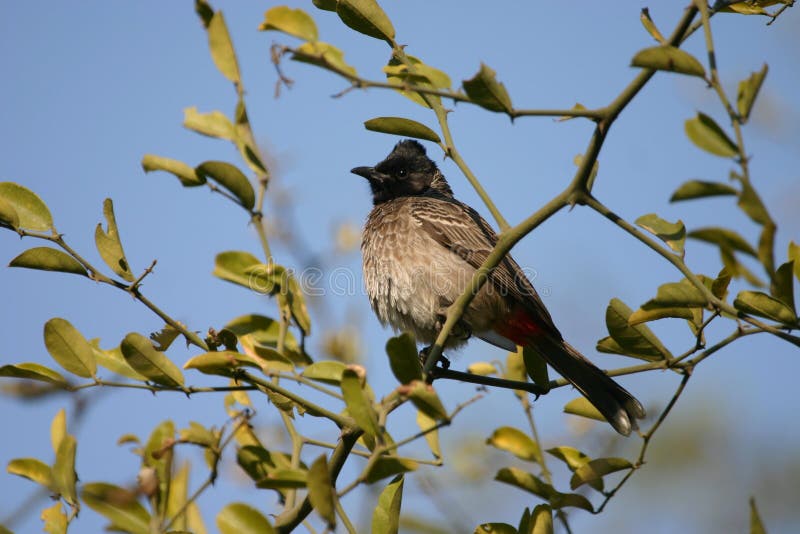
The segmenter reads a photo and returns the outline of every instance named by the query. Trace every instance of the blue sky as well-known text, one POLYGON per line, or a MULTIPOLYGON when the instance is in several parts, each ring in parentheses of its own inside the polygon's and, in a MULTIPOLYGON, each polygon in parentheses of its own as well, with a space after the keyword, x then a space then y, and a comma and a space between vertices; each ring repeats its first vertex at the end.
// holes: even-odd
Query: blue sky
MULTIPOLYGON (((0 160, 0 181, 20 182, 44 198, 69 243, 97 264, 92 235, 106 197, 113 198, 123 243, 135 272, 159 261, 142 290, 171 315, 200 331, 250 312, 273 314, 273 303, 210 276, 215 254, 225 250, 259 251, 256 235, 241 212, 205 189, 185 190, 166 173, 144 175, 138 162, 148 152, 196 163, 215 158, 240 163, 232 146, 188 132, 181 125, 184 107, 232 112, 236 95, 209 58, 205 35, 189 3, 145 1, 121 7, 105 2, 15 3, 0 23, 4 155, 0 160)), ((387 90, 353 91, 340 98, 330 98, 347 86, 338 78, 309 66, 286 61, 282 68, 296 83, 274 99, 276 74, 269 60, 270 43, 299 44, 289 36, 255 31, 271 2, 215 2, 225 12, 243 72, 251 121, 276 177, 268 205, 274 214, 290 198, 295 235, 326 264, 325 296, 313 304, 314 331, 308 348, 319 355, 323 332, 350 324, 357 330, 373 386, 381 396, 395 388, 382 347, 388 335, 370 313, 361 286, 359 253, 332 253, 339 225, 360 226, 371 205, 366 185, 348 169, 381 161, 397 139, 365 130, 361 123, 376 116, 404 116, 435 126, 435 118, 425 109, 387 90), (339 294, 330 287, 331 272, 352 281, 354 290, 339 294)), ((800 366, 796 349, 772 337, 761 335, 742 340, 702 364, 653 447, 653 459, 599 518, 574 512, 576 529, 635 530, 645 521, 659 532, 744 530, 747 498, 765 485, 758 473, 782 464, 796 474, 800 432, 792 396, 800 366), (707 447, 698 466, 681 472, 690 449, 685 429, 696 428, 707 447)), ((633 53, 653 43, 638 21, 640 2, 547 4, 515 2, 504 4, 414 1, 382 2, 408 52, 449 73, 455 84, 474 75, 482 61, 495 70, 518 108, 567 108, 578 102, 590 108, 607 104, 636 73, 629 65, 633 53)), ((683 134, 683 123, 700 109, 724 123, 719 103, 697 78, 658 74, 627 109, 611 131, 602 153, 595 194, 629 221, 651 211, 692 228, 714 224, 734 228, 754 243, 759 232, 728 198, 669 205, 669 195, 686 179, 726 181, 730 164, 696 149, 683 134)), ((536 273, 534 281, 565 337, 605 368, 629 365, 631 360, 593 353, 594 342, 605 335, 605 307, 614 296, 634 307, 651 297, 660 283, 681 278, 671 266, 585 207, 556 215, 513 249, 518 262, 536 273)), ((756 17, 720 16, 714 19, 720 75, 732 95, 737 82, 768 61, 771 70, 745 135, 755 184, 779 224, 777 252, 781 262, 789 239, 799 240, 800 111, 794 99, 800 67, 797 45, 798 12, 794 8, 770 27, 756 17)), ((548 118, 508 118, 460 104, 450 116, 457 147, 510 222, 517 223, 562 189, 574 172, 573 157, 584 150, 592 124, 579 120, 557 123, 548 118)), ((72 276, 4 268, 0 273, 0 363, 49 360, 42 341, 42 325, 51 317, 66 317, 88 337, 99 337, 103 347, 115 346, 128 331, 149 332, 161 327, 159 319, 122 293, 72 276)), ((115 440, 126 431, 144 436, 166 416, 185 426, 192 419, 220 425, 225 419, 220 397, 184 397, 94 390, 83 397, 90 412, 79 431, 78 469, 82 479, 130 483, 138 461, 115 440)), ((1 463, 23 455, 50 460, 49 421, 61 406, 75 413, 74 398, 61 396, 40 402, 0 398, 1 463)), ((322 40, 338 45, 363 77, 379 80, 389 52, 385 44, 348 30, 333 13, 318 11, 309 3, 298 3, 316 19, 322 40)), ((520 492, 491 481, 491 472, 458 495, 468 526, 487 520, 517 521, 518 510, 531 503, 520 492)), ((524 416, 507 392, 491 392, 442 433, 450 448, 489 436, 501 413, 513 425, 524 427, 524 416)), ((560 408, 576 394, 563 388, 536 402, 545 447, 569 444, 601 456, 600 439, 577 435, 560 408)), ((781 532, 800 527, 799 496, 786 490, 759 501, 767 526, 781 532)), ((209 521, 224 502, 242 498, 267 510, 272 500, 236 481, 231 468, 217 490, 200 502, 209 521)), ((622 380, 649 407, 663 406, 678 381, 675 376, 653 373, 622 380)), ((0 521, 9 515, 34 486, 8 474, 0 478, 0 521)), ((687 261, 695 271, 713 275, 721 268, 717 252, 703 243, 688 242, 687 261)), ((459 197, 489 215, 457 168, 428 145, 459 197)), ((455 366, 504 357, 503 353, 477 341, 456 355, 455 366)), ((677 322, 653 326, 677 353, 692 343, 688 329, 677 322)), ((5 263, 35 243, 0 232, 0 260, 5 263)), ((661 3, 650 10, 664 34, 680 17, 679 5, 661 3)), ((442 385, 439 392, 450 409, 473 394, 471 385, 442 385)), ((287 266, 302 270, 306 262, 275 242, 276 258, 287 266)), ((405 505, 428 518, 440 518, 423 497, 409 497, 405 505)), ((85 510, 76 530, 97 531, 104 522, 85 510)), ((37 513, 17 526, 20 533, 41 531, 37 513)), ((445 480, 458 470, 456 462, 427 474, 445 480)), ((685 48, 704 60, 702 40, 696 34, 685 48)), ((722 322, 709 330, 710 338, 727 336, 733 325, 722 322)), ((398 422, 398 436, 413 431, 413 414, 398 422)), ((176 347, 170 354, 180 364, 193 353, 176 347)), ((348 505, 368 509, 370 501, 363 493, 348 505)), ((259 422, 266 427, 276 421, 266 407, 259 422)), ((212 384, 214 378, 190 375, 193 384, 212 384)))

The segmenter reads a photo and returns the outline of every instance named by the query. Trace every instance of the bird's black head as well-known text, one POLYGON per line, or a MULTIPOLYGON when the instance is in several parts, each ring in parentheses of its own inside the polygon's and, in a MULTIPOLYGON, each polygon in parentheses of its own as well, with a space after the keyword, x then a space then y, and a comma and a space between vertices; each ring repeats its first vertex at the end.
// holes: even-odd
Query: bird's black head
POLYGON ((374 167, 356 167, 350 171, 365 178, 369 181, 373 196, 374 205, 399 197, 429 194, 439 194, 452 197, 452 191, 434 162, 426 156, 425 148, 418 142, 414 140, 405 140, 398 143, 386 158, 374 167))

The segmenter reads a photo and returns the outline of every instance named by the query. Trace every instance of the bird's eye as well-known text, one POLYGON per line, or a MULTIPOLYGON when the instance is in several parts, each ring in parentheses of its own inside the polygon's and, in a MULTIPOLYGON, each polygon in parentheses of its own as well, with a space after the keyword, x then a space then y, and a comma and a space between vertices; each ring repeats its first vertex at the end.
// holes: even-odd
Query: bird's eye
POLYGON ((407 174, 407 170, 404 168, 402 168, 398 170, 397 173, 399 177, 405 177, 407 174))

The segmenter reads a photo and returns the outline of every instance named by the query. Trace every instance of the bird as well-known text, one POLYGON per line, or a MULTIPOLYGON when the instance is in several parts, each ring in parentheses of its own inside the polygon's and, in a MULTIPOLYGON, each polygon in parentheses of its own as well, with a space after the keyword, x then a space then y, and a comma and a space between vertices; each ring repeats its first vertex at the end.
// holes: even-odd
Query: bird
MULTIPOLYGON (((445 320, 448 307, 463 293, 473 276, 497 243, 498 235, 476 210, 456 199, 444 175, 427 155, 424 146, 414 139, 399 141, 385 159, 376 165, 355 167, 350 172, 367 179, 374 202, 362 233, 363 278, 370 304, 380 322, 399 331, 410 331, 420 343, 433 344, 445 320)), ((465 311, 446 347, 457 348, 473 336, 506 350, 517 351, 517 345, 532 349, 594 405, 618 433, 626 436, 639 427, 636 420, 645 417, 645 410, 637 399, 565 341, 537 292, 513 257, 508 253, 493 271, 465 311)))

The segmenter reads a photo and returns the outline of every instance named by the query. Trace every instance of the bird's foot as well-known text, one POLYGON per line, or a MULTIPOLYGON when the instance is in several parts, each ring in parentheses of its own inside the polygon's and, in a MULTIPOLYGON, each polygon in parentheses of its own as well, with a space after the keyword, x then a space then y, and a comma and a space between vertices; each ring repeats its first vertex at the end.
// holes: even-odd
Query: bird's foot
MULTIPOLYGON (((442 354, 440 354, 436 362, 439 367, 443 369, 449 369, 450 365, 450 360, 442 354)), ((419 353, 419 359, 424 368, 424 366, 427 361, 428 356, 432 347, 429 346, 422 349, 419 353)))

